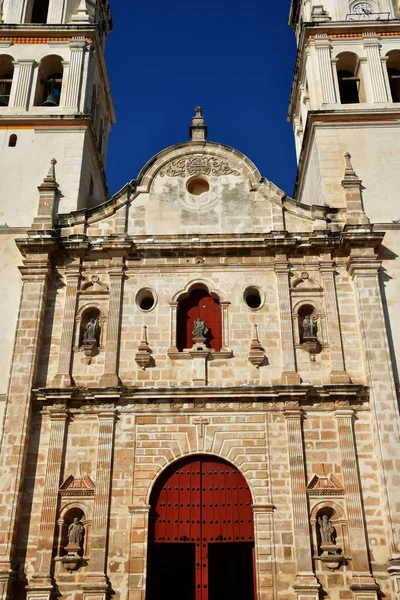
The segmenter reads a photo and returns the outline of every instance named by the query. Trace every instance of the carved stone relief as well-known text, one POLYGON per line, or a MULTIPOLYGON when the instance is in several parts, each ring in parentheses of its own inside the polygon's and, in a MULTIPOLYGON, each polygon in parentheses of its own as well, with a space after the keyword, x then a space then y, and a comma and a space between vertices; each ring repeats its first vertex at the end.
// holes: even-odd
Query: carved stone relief
POLYGON ((174 160, 161 170, 160 175, 162 177, 187 177, 204 175, 202 176, 217 176, 230 175, 239 176, 240 174, 238 170, 233 169, 227 161, 215 157, 196 155, 195 156, 185 157, 174 160))

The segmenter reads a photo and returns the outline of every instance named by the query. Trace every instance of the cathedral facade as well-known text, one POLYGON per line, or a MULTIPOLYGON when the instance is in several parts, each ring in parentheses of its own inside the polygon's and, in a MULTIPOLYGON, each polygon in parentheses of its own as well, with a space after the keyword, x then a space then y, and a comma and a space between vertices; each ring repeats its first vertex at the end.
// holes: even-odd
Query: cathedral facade
POLYGON ((398 163, 400 152, 400 26, 397 3, 391 0, 293 0, 289 18, 299 44, 289 116, 294 128, 299 165, 294 199, 279 190, 241 151, 207 140, 208 128, 199 106, 189 127, 189 140, 161 151, 111 199, 108 194, 104 171, 108 134, 115 118, 103 54, 105 40, 113 25, 107 0, 3 0, 0 30, 0 167, 5 174, 0 183, 0 274, 6 283, 1 301, 0 390, 4 416, 0 460, 0 600, 156 600, 173 597, 179 600, 400 600, 400 437, 398 361, 400 349, 398 163))

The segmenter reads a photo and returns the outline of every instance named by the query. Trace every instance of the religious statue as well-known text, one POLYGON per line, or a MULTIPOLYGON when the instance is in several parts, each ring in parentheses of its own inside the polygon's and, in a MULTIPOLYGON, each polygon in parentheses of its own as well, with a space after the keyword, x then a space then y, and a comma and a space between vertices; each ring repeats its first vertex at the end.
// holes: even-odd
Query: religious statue
POLYGON ((328 515, 322 515, 323 518, 319 517, 318 522, 320 530, 322 544, 335 545, 336 530, 329 518, 328 515))
POLYGON ((96 318, 91 318, 84 328, 83 337, 83 343, 90 344, 94 344, 92 343, 98 342, 99 330, 99 320, 96 318))
POLYGON ((84 530, 84 528, 79 518, 74 518, 73 523, 71 523, 68 529, 68 545, 73 546, 77 546, 81 547, 82 545, 84 530))
POLYGON ((316 339, 316 324, 315 320, 312 316, 308 315, 304 318, 302 325, 303 325, 303 339, 316 339))
POLYGON ((206 327, 206 325, 205 321, 204 321, 199 318, 195 321, 194 326, 194 328, 192 334, 193 338, 204 338, 210 330, 206 327))

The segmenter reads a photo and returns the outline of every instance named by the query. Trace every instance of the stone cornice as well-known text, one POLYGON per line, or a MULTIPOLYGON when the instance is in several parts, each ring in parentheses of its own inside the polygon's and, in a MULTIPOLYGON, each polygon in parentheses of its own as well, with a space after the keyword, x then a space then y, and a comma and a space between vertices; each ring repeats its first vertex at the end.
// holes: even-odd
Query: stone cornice
POLYGON ((101 388, 86 389, 74 388, 67 389, 51 388, 44 388, 33 390, 33 399, 46 405, 52 405, 62 398, 63 402, 69 402, 70 406, 78 404, 91 407, 96 411, 106 405, 107 410, 111 410, 114 405, 118 408, 125 403, 148 403, 161 404, 176 403, 180 404, 220 402, 241 403, 261 403, 275 402, 286 403, 285 410, 300 410, 303 403, 323 405, 328 402, 333 402, 350 407, 350 403, 363 404, 368 396, 368 388, 362 385, 354 384, 330 384, 315 386, 308 384, 289 386, 274 385, 270 386, 246 386, 222 388, 218 387, 188 387, 166 388, 120 387, 111 389, 101 388))

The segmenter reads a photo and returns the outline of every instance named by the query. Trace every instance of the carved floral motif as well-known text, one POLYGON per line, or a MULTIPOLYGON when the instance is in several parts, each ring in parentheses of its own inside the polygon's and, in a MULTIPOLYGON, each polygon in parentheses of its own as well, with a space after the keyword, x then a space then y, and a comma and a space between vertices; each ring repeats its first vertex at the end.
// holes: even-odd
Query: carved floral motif
POLYGON ((185 157, 174 160, 161 170, 160 176, 175 177, 207 176, 240 175, 239 171, 233 169, 227 161, 214 157, 197 155, 190 157, 185 157))

